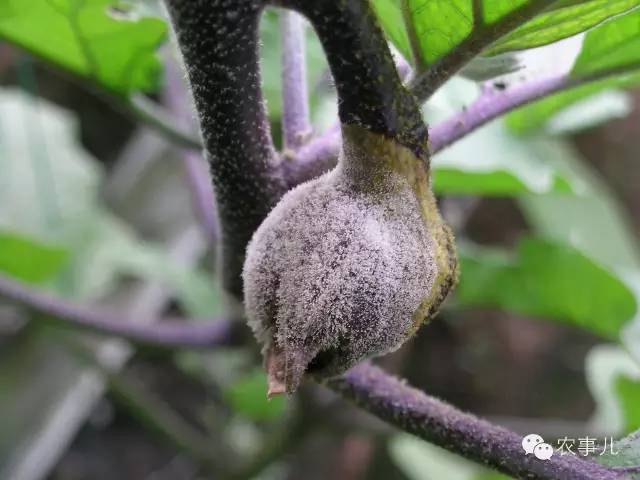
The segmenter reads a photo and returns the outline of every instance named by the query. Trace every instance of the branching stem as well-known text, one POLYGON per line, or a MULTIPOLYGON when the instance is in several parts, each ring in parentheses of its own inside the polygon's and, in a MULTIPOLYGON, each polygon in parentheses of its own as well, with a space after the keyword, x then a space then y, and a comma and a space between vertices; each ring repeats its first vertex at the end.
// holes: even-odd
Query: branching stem
POLYGON ((357 125, 371 132, 378 133, 393 139, 412 150, 420 157, 426 157, 427 130, 414 97, 402 85, 386 40, 368 0, 352 0, 346 1, 320 0, 311 2, 306 0, 279 0, 282 5, 299 11, 311 22, 323 46, 338 93, 338 111, 341 125, 357 125))
MULTIPOLYGON (((430 152, 434 155, 489 122, 513 110, 545 97, 582 85, 615 77, 637 73, 640 69, 640 65, 629 65, 621 68, 583 77, 571 77, 567 75, 558 75, 529 81, 519 85, 514 85, 504 90, 487 89, 468 107, 441 123, 429 128, 430 152)), ((310 142, 298 152, 295 162, 289 162, 287 178, 289 185, 293 186, 335 166, 340 146, 339 131, 329 130, 310 142)))

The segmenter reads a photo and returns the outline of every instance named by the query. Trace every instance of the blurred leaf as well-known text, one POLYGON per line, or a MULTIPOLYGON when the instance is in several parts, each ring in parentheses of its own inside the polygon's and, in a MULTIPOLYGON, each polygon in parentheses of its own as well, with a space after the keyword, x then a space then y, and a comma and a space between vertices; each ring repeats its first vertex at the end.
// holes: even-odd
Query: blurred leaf
POLYGON ((627 351, 618 346, 612 345, 597 345, 590 350, 585 361, 585 371, 588 387, 595 401, 596 407, 594 414, 590 422, 594 430, 606 432, 613 435, 620 435, 627 431, 626 426, 630 423, 624 408, 623 401, 620 396, 617 387, 618 380, 622 377, 635 381, 640 381, 640 368, 633 360, 627 351))
POLYGON ((615 388, 620 402, 625 424, 624 428, 626 432, 630 432, 640 428, 640 379, 633 379, 622 375, 615 381, 615 388))
MULTIPOLYGON (((616 88, 622 88, 636 84, 640 82, 640 73, 633 75, 615 77, 585 84, 575 88, 552 95, 544 99, 522 107, 507 115, 506 122, 511 131, 520 135, 530 133, 541 128, 555 115, 573 106, 579 108, 579 112, 585 117, 583 121, 586 126, 590 126, 611 118, 608 112, 593 120, 594 113, 600 114, 591 109, 592 101, 598 101, 597 93, 601 95, 607 91, 616 88)), ((611 104, 605 106, 611 107, 611 104)))
POLYGON ((158 88, 161 69, 161 65, 155 53, 159 45, 165 40, 167 27, 164 21, 158 18, 140 17, 132 5, 121 2, 117 4, 112 0, 4 0, 0 6, 0 37, 62 68, 70 71, 84 79, 96 82, 107 89, 120 94, 125 94, 134 90, 153 91, 158 88))
POLYGON ((62 248, 41 243, 14 232, 0 230, 0 271, 25 282, 36 283, 46 280, 59 271, 67 257, 68 252, 62 248))
MULTIPOLYGON (((616 467, 636 467, 640 466, 640 431, 637 431, 623 439, 615 442, 614 454, 604 455, 597 458, 597 461, 604 464, 616 467)), ((640 480, 640 471, 635 470, 633 473, 629 473, 626 478, 636 480, 640 480)))
POLYGON ((215 314, 219 304, 212 282, 202 274, 168 260, 166 250, 157 245, 141 241, 123 221, 113 215, 101 202, 98 194, 103 175, 97 163, 77 142, 75 119, 67 112, 44 101, 16 91, 0 90, 0 159, 0 228, 21 233, 44 243, 54 243, 71 252, 63 272, 64 282, 57 285, 58 292, 81 299, 90 299, 99 297, 110 291, 123 274, 160 281, 174 290, 186 306, 199 315, 215 314))
POLYGON ((157 246, 139 242, 125 234, 119 239, 122 243, 116 247, 113 243, 115 239, 112 232, 109 248, 109 252, 114 252, 114 257, 107 260, 116 266, 123 273, 142 278, 153 279, 171 287, 175 292, 177 298, 188 315, 200 318, 209 317, 222 313, 222 307, 221 292, 218 285, 214 280, 213 276, 201 271, 179 265, 174 262, 167 262, 166 252, 157 246), (123 258, 119 262, 115 255, 123 258))
MULTIPOLYGON (((634 293, 637 299, 640 299, 640 260, 638 256, 638 244, 624 212, 618 203, 614 194, 600 178, 569 149, 565 149, 565 155, 549 156, 548 160, 583 184, 583 191, 580 197, 563 196, 551 194, 541 195, 526 195, 518 198, 525 217, 538 234, 558 242, 567 243, 618 275, 634 293)), ((640 311, 621 331, 620 339, 639 366, 640 364, 640 311)))
MULTIPOLYGON (((536 138, 530 139, 514 138, 505 127, 504 122, 499 119, 486 125, 447 148, 437 153, 433 159, 434 190, 441 194, 513 195, 552 192, 564 194, 580 192, 581 185, 548 161, 548 158, 563 153, 557 142, 542 141, 536 138)), ((431 97, 424 108, 424 116, 431 123, 436 124, 457 113, 476 98, 480 89, 474 82, 457 77, 450 80, 431 97)))
MULTIPOLYGON (((196 282, 195 290, 204 291, 208 278, 193 267, 198 260, 204 242, 190 219, 188 201, 182 202, 182 223, 167 219, 167 206, 155 200, 156 208, 164 214, 165 222, 151 233, 144 231, 149 238, 161 239, 159 243, 142 242, 132 229, 103 204, 100 190, 104 179, 98 163, 78 144, 75 119, 71 114, 45 101, 11 90, 0 90, 0 229, 18 232, 37 242, 62 246, 69 252, 69 257, 54 286, 59 293, 83 300, 98 298, 111 309, 123 312, 134 321, 155 318, 162 312, 172 291, 178 293, 178 301, 184 305, 188 302, 182 295, 196 282), (142 277, 150 281, 121 281, 124 274, 142 277)), ((74 332, 30 321, 23 332, 2 346, 0 368, 0 409, 6 420, 0 430, 0 478, 38 480, 46 477, 95 406, 103 391, 103 379, 68 350, 65 341, 84 339, 74 332)), ((91 343, 92 348, 110 370, 121 366, 130 354, 129 348, 120 342, 100 341, 91 343)), ((175 208, 175 188, 185 188, 179 177, 165 174, 153 190, 169 196, 165 201, 175 208)), ((130 187, 139 194, 121 210, 136 210, 151 202, 138 188, 139 182, 133 181, 130 187)), ((154 154, 153 149, 138 149, 132 160, 138 167, 154 154)), ((209 295, 216 299, 213 287, 209 295)), ((138 229, 141 221, 133 221, 138 229)))
POLYGON ((236 413, 243 415, 257 421, 274 419, 283 414, 286 405, 284 397, 277 396, 270 400, 267 399, 267 377, 261 369, 257 369, 249 374, 233 383, 225 389, 224 396, 236 413))
POLYGON ((550 8, 546 11, 499 40, 490 47, 486 54, 493 55, 510 51, 526 49, 546 45, 590 29, 611 18, 629 12, 640 5, 639 0, 562 0, 554 2, 550 8))
POLYGON ((492 55, 549 44, 589 29, 612 17, 628 11, 640 5, 639 0, 560 0, 553 2, 543 2, 548 6, 538 15, 532 13, 533 7, 542 3, 538 0, 514 0, 506 3, 490 0, 376 0, 374 4, 377 15, 389 38, 408 60, 412 58, 410 35, 404 20, 408 18, 411 23, 410 28, 415 34, 418 52, 421 58, 413 64, 430 66, 450 54, 465 42, 483 43, 503 21, 520 26, 488 47, 488 54, 492 55))
POLYGON ((539 239, 527 238, 519 243, 516 254, 513 258, 501 250, 484 248, 464 249, 461 258, 461 281, 457 291, 457 299, 463 306, 482 306, 499 307, 523 314, 546 317, 571 324, 609 338, 616 338, 622 326, 632 318, 637 308, 634 295, 621 280, 577 250, 569 246, 539 239))
POLYGON ((551 119, 547 126, 547 131, 551 134, 560 134, 571 133, 590 128, 614 119, 624 118, 632 112, 633 108, 633 101, 631 97, 628 93, 617 90, 608 90, 602 92, 576 104, 570 106, 551 119))
POLYGON ((406 434, 394 435, 389 441, 388 446, 391 458, 409 480, 429 480, 444 479, 467 480, 507 480, 509 477, 488 469, 435 446, 417 438, 406 434))
POLYGON ((541 195, 526 195, 519 197, 519 203, 528 222, 539 235, 559 243, 567 243, 601 264, 616 272, 638 271, 640 267, 637 254, 637 244, 625 214, 618 204, 615 196, 597 174, 581 161, 573 149, 566 147, 549 153, 548 161, 581 185, 580 196, 560 195, 552 193, 541 195))
POLYGON ((434 189, 439 194, 517 195, 528 193, 543 193, 547 192, 572 193, 579 187, 546 160, 550 146, 536 140, 524 141, 516 139, 506 131, 503 122, 495 121, 437 154, 433 159, 434 189))

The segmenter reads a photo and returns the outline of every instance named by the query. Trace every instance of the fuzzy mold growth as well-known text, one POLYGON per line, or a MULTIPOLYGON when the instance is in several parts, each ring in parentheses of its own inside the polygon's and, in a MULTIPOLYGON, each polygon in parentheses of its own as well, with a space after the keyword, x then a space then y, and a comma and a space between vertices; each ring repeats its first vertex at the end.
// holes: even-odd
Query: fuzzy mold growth
POLYGON ((457 271, 452 234, 440 217, 431 189, 427 165, 408 148, 387 137, 353 125, 343 125, 343 149, 337 167, 323 176, 300 185, 285 195, 254 234, 248 248, 243 272, 245 303, 250 325, 261 345, 269 378, 269 395, 295 392, 305 371, 323 379, 340 374, 364 359, 393 351, 409 338, 424 321, 435 313, 456 280, 457 271))

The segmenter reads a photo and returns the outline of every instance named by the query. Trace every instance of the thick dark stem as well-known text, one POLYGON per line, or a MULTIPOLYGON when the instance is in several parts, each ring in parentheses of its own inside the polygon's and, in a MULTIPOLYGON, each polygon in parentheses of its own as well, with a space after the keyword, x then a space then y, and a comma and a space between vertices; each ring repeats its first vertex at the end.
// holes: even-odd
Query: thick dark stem
POLYGON ((406 146, 422 157, 427 155, 426 143, 427 131, 415 99, 403 86, 396 69, 384 35, 377 22, 368 0, 280 0, 280 4, 299 11, 308 18, 316 30, 325 50, 338 93, 339 101, 339 114, 342 124, 355 124, 392 138, 406 146))
POLYGON ((284 184, 277 172, 277 156, 273 148, 261 93, 258 63, 258 24, 263 2, 255 0, 166 0, 167 5, 183 56, 194 97, 217 198, 221 229, 221 269, 225 289, 240 299, 242 295, 241 273, 246 245, 253 233, 284 191, 284 184))
POLYGON ((456 409, 411 387, 401 380, 387 374, 380 369, 367 364, 362 364, 348 372, 344 376, 328 382, 329 387, 371 413, 405 431, 416 435, 434 444, 517 478, 548 480, 609 480, 625 478, 624 472, 611 469, 573 455, 555 455, 545 462, 530 455, 526 455, 521 445, 522 438, 514 433, 456 409))

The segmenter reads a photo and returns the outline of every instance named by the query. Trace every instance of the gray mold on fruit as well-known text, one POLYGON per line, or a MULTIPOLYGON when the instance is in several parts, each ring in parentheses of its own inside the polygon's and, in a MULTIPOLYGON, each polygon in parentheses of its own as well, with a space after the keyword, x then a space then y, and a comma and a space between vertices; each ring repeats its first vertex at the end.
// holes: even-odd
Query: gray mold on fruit
POLYGON ((418 193, 431 191, 427 188, 416 190, 414 175, 396 166, 419 161, 412 153, 392 140, 356 127, 346 127, 343 131, 344 149, 337 167, 325 175, 296 187, 285 195, 255 233, 249 245, 243 274, 246 311, 253 331, 261 344, 269 377, 271 393, 294 392, 306 370, 321 378, 337 375, 366 358, 395 350, 412 335, 442 296, 440 287, 453 273, 442 271, 452 266, 450 261, 441 257, 449 245, 440 245, 442 239, 451 240, 448 230, 442 235, 443 224, 431 198, 426 201, 418 193))

